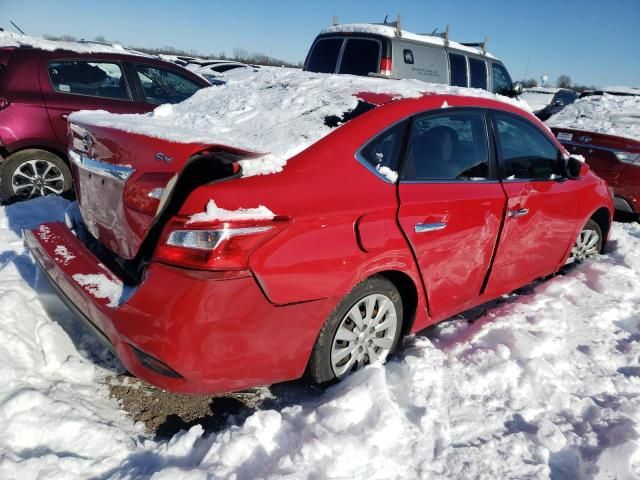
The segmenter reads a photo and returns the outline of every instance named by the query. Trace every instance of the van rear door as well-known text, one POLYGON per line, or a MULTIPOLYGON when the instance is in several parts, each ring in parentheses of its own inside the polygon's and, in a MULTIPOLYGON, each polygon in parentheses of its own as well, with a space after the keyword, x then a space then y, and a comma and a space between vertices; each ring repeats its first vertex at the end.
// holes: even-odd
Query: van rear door
POLYGON ((448 84, 448 68, 445 50, 441 47, 405 41, 397 39, 393 41, 392 61, 394 78, 411 78, 420 80, 431 83, 448 84))
POLYGON ((305 70, 313 72, 349 74, 361 76, 366 76, 372 73, 377 74, 381 72, 381 65, 386 66, 390 55, 389 39, 376 35, 345 34, 339 35, 332 34, 325 36, 319 36, 312 46, 305 64, 305 70))

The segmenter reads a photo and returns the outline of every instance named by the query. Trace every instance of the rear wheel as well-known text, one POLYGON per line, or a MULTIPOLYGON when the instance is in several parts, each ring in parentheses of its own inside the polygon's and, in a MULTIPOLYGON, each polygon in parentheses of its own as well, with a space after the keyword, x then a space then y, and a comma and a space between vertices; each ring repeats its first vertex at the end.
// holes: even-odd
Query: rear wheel
POLYGON ((47 195, 61 195, 70 191, 72 187, 72 179, 70 170, 64 161, 56 155, 47 151, 36 149, 29 149, 14 153, 8 157, 2 165, 2 170, 0 176, 0 194, 5 201, 19 201, 47 195))
POLYGON ((371 363, 384 363, 390 353, 395 350, 402 334, 403 307, 401 297, 396 287, 388 279, 376 276, 368 279, 356 286, 336 307, 323 326, 317 339, 309 362, 308 373, 313 381, 320 384, 343 378, 353 371, 371 363))
POLYGON ((576 263, 580 263, 600 253, 603 241, 602 232, 599 226, 595 221, 590 219, 580 232, 568 259, 566 264, 576 263))

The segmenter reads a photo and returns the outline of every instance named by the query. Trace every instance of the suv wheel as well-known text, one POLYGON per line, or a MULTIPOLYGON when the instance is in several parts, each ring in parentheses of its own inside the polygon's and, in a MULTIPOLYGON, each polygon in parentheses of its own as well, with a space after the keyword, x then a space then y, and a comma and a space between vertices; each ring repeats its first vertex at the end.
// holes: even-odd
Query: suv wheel
POLYGON ((72 179, 70 169, 61 158, 50 152, 37 149, 29 149, 14 153, 8 157, 2 165, 2 170, 0 174, 0 194, 5 201, 19 201, 52 194, 61 195, 70 191, 72 187, 72 179))
POLYGON ((323 326, 314 346, 308 366, 308 374, 315 383, 322 384, 345 377, 352 371, 372 363, 384 363, 388 355, 394 351, 402 334, 403 307, 401 297, 396 287, 388 280, 382 277, 374 276, 360 283, 337 305, 323 326))

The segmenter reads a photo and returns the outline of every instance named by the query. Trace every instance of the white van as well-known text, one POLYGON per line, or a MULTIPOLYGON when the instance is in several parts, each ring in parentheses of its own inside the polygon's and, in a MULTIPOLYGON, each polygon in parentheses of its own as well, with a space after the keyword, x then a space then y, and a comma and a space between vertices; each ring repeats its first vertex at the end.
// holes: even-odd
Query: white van
POLYGON ((304 70, 315 72, 350 74, 364 76, 375 75, 394 79, 411 78, 428 82, 483 89, 509 96, 516 96, 523 90, 520 82, 513 83, 509 74, 502 62, 486 51, 486 42, 467 44, 450 41, 447 32, 443 34, 416 34, 399 29, 399 21, 385 24, 350 24, 336 25, 321 32, 314 41, 305 60, 304 70))

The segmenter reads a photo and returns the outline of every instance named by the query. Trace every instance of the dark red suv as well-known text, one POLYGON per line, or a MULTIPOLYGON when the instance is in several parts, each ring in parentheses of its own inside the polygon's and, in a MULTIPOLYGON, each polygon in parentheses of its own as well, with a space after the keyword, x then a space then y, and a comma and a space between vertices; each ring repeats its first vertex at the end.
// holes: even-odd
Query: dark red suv
POLYGON ((76 110, 105 110, 116 113, 145 113, 162 103, 177 103, 189 97, 199 89, 210 85, 202 78, 177 65, 122 49, 122 53, 86 53, 87 47, 84 52, 61 50, 50 51, 26 47, 0 47, 0 194, 4 200, 13 201, 51 194, 62 194, 72 189, 71 173, 67 161, 67 115, 76 110))

